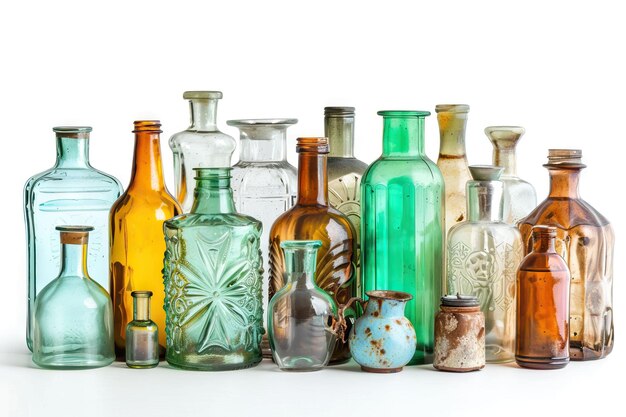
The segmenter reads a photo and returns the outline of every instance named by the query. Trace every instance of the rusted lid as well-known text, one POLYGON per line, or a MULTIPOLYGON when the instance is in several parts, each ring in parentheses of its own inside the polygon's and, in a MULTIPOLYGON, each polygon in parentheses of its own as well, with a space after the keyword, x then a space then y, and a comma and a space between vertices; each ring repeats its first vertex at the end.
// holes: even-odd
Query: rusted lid
POLYGON ((475 296, 465 295, 461 295, 457 293, 456 295, 446 295, 441 298, 441 305, 448 307, 474 307, 479 306, 478 298, 475 296))

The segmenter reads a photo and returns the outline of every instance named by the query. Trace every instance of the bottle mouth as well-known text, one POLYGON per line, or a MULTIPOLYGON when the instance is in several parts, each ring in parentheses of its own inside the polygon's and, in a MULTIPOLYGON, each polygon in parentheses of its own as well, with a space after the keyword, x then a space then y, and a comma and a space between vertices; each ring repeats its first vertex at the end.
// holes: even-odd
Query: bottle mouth
POLYGON ((532 227, 532 233, 533 237, 545 236, 552 237, 556 237, 556 227, 544 225, 537 225, 532 227))
POLYGON ((499 180, 504 169, 503 167, 488 165, 472 165, 468 167, 472 177, 474 181, 497 181, 499 180))
POLYGON ((296 152, 301 153, 309 153, 324 154, 328 154, 329 152, 328 138, 324 137, 300 137, 297 140, 296 152))
POLYGON ((134 122, 134 128, 133 133, 146 132, 162 133, 160 120, 140 120, 134 122))
POLYGON ((377 114, 384 117, 407 118, 423 118, 431 115, 430 111, 410 110, 384 110, 376 112, 377 114))
POLYGON ((355 112, 355 107, 343 106, 337 106, 333 107, 324 107, 324 115, 327 117, 337 117, 354 116, 355 112))
POLYGON ((317 249, 322 246, 322 242, 319 240, 287 240, 289 241, 284 241, 280 243, 280 247, 284 249, 317 249))
POLYGON ((374 290, 372 291, 367 291, 366 294, 369 298, 381 299, 403 301, 408 301, 414 298, 411 294, 405 292, 389 290, 374 290))
POLYGON ((587 167, 582 162, 582 150, 578 149, 548 149, 548 163, 544 165, 545 167, 566 168, 573 168, 577 169, 587 167))
POLYGON ((197 167, 192 169, 195 173, 194 179, 199 180, 227 180, 231 178, 231 174, 232 168, 228 167, 197 167))
POLYGON ((88 133, 92 131, 92 127, 88 126, 56 126, 58 127, 53 127, 53 132, 58 133, 88 133))
POLYGON ((223 95, 221 91, 185 91, 182 98, 190 100, 197 99, 201 100, 218 99, 222 99, 223 95))
POLYGON ((151 291, 132 291, 131 294, 132 297, 137 298, 150 298, 153 294, 153 292, 151 291))
POLYGON ((268 118, 266 119, 241 119, 227 120, 226 124, 230 126, 237 127, 288 127, 297 123, 298 123, 298 119, 294 118, 268 118))
POLYGON ((442 112, 457 113, 468 113, 470 109, 470 106, 465 104, 440 104, 436 105, 435 110, 438 113, 442 112))

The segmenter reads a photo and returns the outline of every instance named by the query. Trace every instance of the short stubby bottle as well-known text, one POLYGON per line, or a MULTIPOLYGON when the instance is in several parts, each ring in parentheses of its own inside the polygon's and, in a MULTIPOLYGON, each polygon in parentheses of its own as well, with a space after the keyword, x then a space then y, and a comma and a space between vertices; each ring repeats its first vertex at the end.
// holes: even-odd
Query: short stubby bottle
POLYGON ((571 274, 570 314, 570 356, 572 360, 589 360, 603 358, 612 351, 614 342, 613 307, 613 270, 614 232, 608 220, 580 196, 578 188, 580 171, 586 167, 581 161, 582 155, 581 150, 557 149, 550 149, 546 166, 550 175, 550 191, 548 197, 534 210, 518 223, 527 254, 532 249, 532 228, 536 225, 547 225, 556 227, 556 250, 565 260, 571 274))
MULTIPOLYGON (((327 155, 329 151, 327 138, 319 137, 298 138, 297 149, 299 155, 298 178, 298 198, 295 206, 279 217, 274 224, 270 232, 269 264, 270 270, 269 300, 286 284, 285 277, 287 271, 284 253, 280 246, 283 241, 300 240, 320 240, 322 244, 317 253, 316 280, 317 286, 328 293, 333 299, 338 309, 342 307, 355 295, 356 285, 354 274, 355 232, 348 218, 339 211, 329 206, 329 199, 327 175, 327 155)), ((348 342, 339 341, 336 345, 330 361, 331 364, 346 362, 351 358, 348 342)), ((356 316, 356 309, 350 308, 345 313, 350 324, 356 316)))
POLYGON ((197 168, 195 197, 191 212, 166 221, 164 225, 166 248, 163 271, 165 288, 166 334, 167 349, 166 358, 169 364, 180 368, 213 371, 247 368, 257 364, 263 359, 260 345, 263 332, 262 285, 262 260, 260 250, 261 222, 253 218, 236 212, 230 183, 230 168, 197 168))
POLYGON ((555 249, 556 228, 548 226, 535 226, 532 230, 532 250, 523 260, 518 270, 517 277, 516 345, 515 360, 519 366, 536 369, 556 369, 564 367, 569 363, 569 319, 570 275, 567 265, 555 249))
POLYGON ((487 363, 508 362, 514 360, 515 322, 515 277, 523 252, 521 236, 516 227, 502 221, 502 205, 503 183, 498 180, 504 168, 489 166, 469 166, 473 179, 467 183, 467 207, 468 219, 453 226, 448 233, 447 242, 447 284, 449 293, 476 296, 485 318, 485 348, 487 363))
POLYGON ((27 345, 32 351, 32 313, 37 294, 58 274, 61 262, 56 226, 77 224, 95 227, 90 235, 89 254, 88 260, 91 277, 105 289, 109 290, 109 244, 108 221, 110 208, 123 191, 121 184, 117 179, 92 167, 89 161, 89 138, 92 127, 70 126, 52 128, 56 135, 57 160, 54 166, 50 169, 34 176, 27 181, 24 191, 24 208, 28 247, 28 300, 27 345))
POLYGON ((537 205, 535 188, 530 183, 523 180, 517 176, 515 151, 518 142, 525 132, 525 128, 517 126, 490 126, 485 128, 485 133, 493 145, 493 165, 503 167, 504 171, 500 178, 504 185, 503 204, 503 221, 512 225, 516 225, 518 221, 528 215, 537 205))
POLYGON ((183 95, 184 99, 189 100, 191 120, 190 126, 185 130, 175 134, 169 139, 169 145, 173 153, 176 199, 177 198, 185 214, 189 212, 194 201, 193 191, 195 187, 195 177, 193 169, 203 167, 230 167, 232 155, 236 147, 236 142, 234 138, 221 132, 217 126, 217 109, 218 101, 224 96, 218 91, 186 91, 183 95))
POLYGON ((423 111, 379 111, 379 115, 383 116, 383 152, 381 157, 372 163, 364 175, 362 185, 361 262, 362 286, 364 292, 378 290, 394 290, 408 293, 414 297, 407 303, 406 316, 411 322, 416 332, 416 353, 409 364, 432 363, 434 344, 434 321, 442 291, 444 254, 444 180, 437 166, 426 155, 424 149, 424 119, 431 113, 423 111))
POLYGON ((107 366, 114 361, 112 304, 107 291, 88 275, 88 246, 89 232, 95 230, 90 226, 59 226, 55 229, 60 232, 62 262, 57 278, 51 281, 40 293, 35 301, 33 319, 33 362, 43 368, 60 369, 81 369, 107 366))
POLYGON ((128 367, 140 369, 157 367, 159 361, 159 335, 157 324, 151 320, 150 313, 150 308, 151 298, 153 294, 151 291, 133 291, 131 295, 133 299, 133 320, 126 325, 125 332, 125 359, 128 367))
POLYGON ((286 270, 286 283, 273 297, 268 307, 268 322, 269 338, 274 360, 281 370, 296 371, 312 371, 321 369, 328 364, 337 339, 333 327, 337 312, 337 308, 332 298, 315 284, 316 258, 318 249, 322 246, 322 241, 283 241, 280 246, 284 251, 286 270))

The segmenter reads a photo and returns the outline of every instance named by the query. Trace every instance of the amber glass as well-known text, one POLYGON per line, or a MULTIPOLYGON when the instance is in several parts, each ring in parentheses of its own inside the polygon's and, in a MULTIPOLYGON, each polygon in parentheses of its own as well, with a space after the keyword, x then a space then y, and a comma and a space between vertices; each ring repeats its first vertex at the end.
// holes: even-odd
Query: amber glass
MULTIPOLYGON (((297 148, 299 154, 298 185, 298 195, 296 205, 278 218, 270 231, 269 273, 270 277, 269 294, 270 300, 285 284, 286 268, 284 254, 280 246, 281 242, 293 240, 321 240, 321 246, 318 252, 316 267, 317 272, 315 281, 317 285, 331 296, 339 308, 348 302, 351 297, 355 296, 356 286, 354 277, 355 232, 348 218, 337 210, 329 207, 328 197, 327 166, 328 142, 326 138, 299 138, 297 148)), ((337 343, 330 364, 344 362, 350 358, 348 343, 337 343)), ((354 318, 355 312, 351 309, 346 311, 347 318, 354 318)))
POLYGON ((611 352, 614 338, 612 306, 614 233, 609 221, 581 198, 578 191, 579 173, 586 166, 581 162, 582 152, 578 150, 550 149, 549 154, 549 162, 545 165, 550 175, 550 192, 548 197, 519 224, 527 254, 531 249, 531 230, 534 225, 547 225, 556 227, 556 251, 565 259, 571 274, 570 315, 570 356, 572 360, 586 360, 603 358, 611 352))
POLYGON ((555 250, 556 228, 547 226, 535 226, 532 231, 533 244, 531 253, 525 257, 520 265, 517 276, 516 348, 515 355, 516 362, 522 367, 538 369, 557 369, 566 366, 569 361, 569 304, 570 276, 566 263, 555 250))
MULTIPOLYGON (((133 318, 133 300, 131 293, 137 290, 153 292, 153 306, 152 319, 160 329, 165 329, 164 290, 161 272, 165 247, 163 236, 163 221, 182 213, 181 208, 166 188, 163 177, 160 144, 160 121, 135 121, 135 143, 134 158, 130 184, 122 196, 113 204, 110 214, 110 293, 113 301, 115 350, 118 360, 125 360, 126 326, 133 318)), ((159 335, 160 357, 165 355, 165 331, 160 331, 159 335)))

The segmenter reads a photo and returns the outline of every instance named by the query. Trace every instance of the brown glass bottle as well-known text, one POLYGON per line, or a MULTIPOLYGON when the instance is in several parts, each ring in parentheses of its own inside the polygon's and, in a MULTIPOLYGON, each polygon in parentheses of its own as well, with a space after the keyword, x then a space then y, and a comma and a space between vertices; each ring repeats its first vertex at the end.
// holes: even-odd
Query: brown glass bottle
MULTIPOLYGON (((281 242, 291 240, 319 240, 323 243, 318 252, 315 282, 333 298, 339 308, 348 302, 351 297, 355 296, 356 285, 354 277, 355 232, 348 218, 337 210, 328 205, 327 156, 329 149, 327 138, 298 138, 297 150, 299 154, 298 185, 298 193, 296 205, 280 216, 273 225, 270 232, 269 263, 269 299, 285 285, 284 275, 286 271, 284 255, 280 246, 281 242)), ((347 361, 350 357, 347 341, 336 345, 330 363, 339 363, 347 361)), ((345 314, 349 317, 355 317, 355 310, 348 310, 345 314)))
POLYGON ((517 277, 516 347, 515 358, 518 365, 526 368, 541 369, 556 369, 565 367, 569 362, 569 307, 570 275, 566 263, 555 250, 556 228, 548 226, 535 226, 532 230, 532 251, 523 260, 518 270, 517 277))

